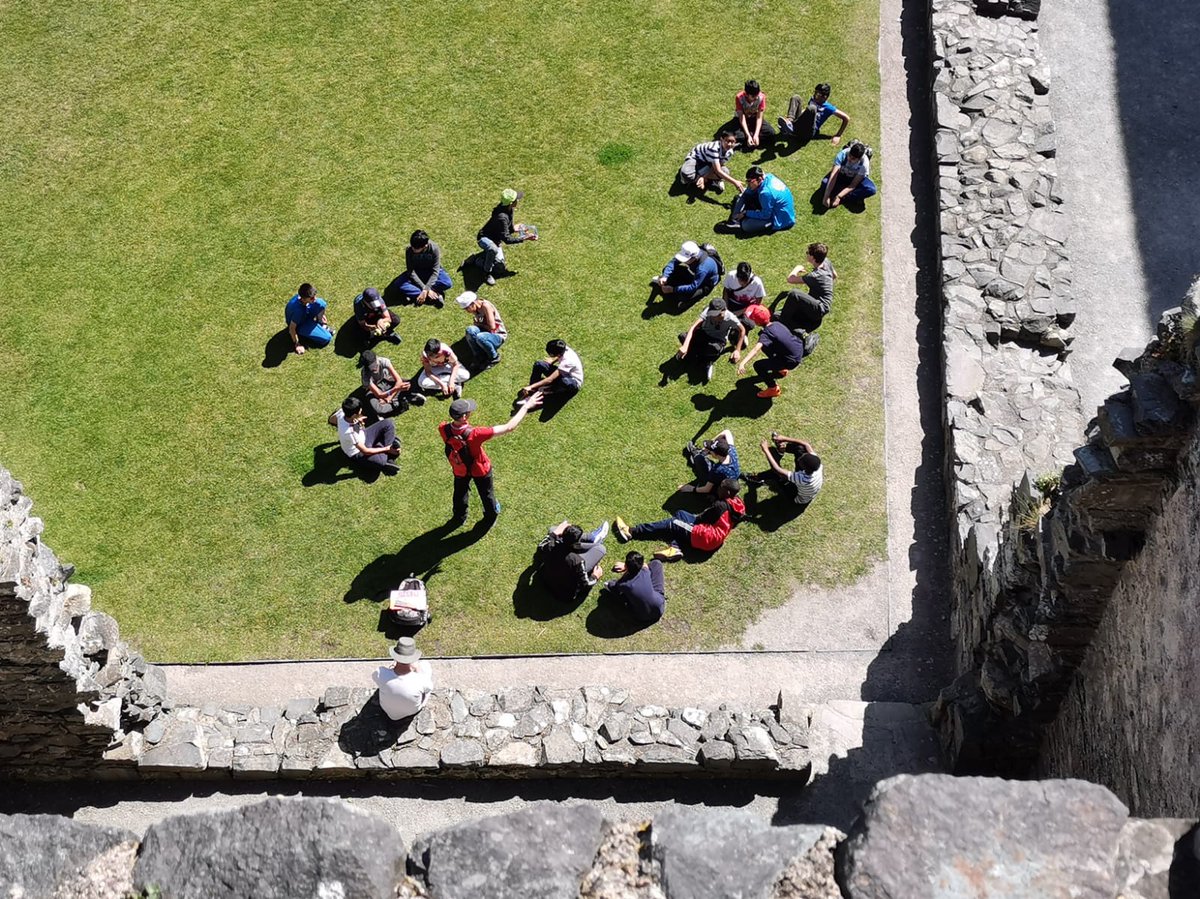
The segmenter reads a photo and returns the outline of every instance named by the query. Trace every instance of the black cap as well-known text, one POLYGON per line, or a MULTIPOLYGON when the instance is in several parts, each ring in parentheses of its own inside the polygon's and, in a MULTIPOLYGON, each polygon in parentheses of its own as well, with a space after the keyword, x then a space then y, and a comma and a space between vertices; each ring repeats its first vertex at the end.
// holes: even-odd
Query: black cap
POLYGON ((470 399, 460 398, 455 400, 451 403, 449 408, 450 416, 455 419, 459 419, 474 411, 477 407, 476 401, 470 399))

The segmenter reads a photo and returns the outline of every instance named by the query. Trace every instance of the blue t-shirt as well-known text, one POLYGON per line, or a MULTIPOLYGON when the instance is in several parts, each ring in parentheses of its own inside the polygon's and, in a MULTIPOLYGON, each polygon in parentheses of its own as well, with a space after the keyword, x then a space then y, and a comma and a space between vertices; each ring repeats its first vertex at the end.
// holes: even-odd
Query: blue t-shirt
POLYGON ((775 175, 767 173, 757 192, 760 209, 746 209, 746 218, 769 220, 774 230, 784 230, 792 227, 795 223, 794 201, 790 189, 775 175))
POLYGON ((720 464, 712 464, 707 475, 707 481, 717 485, 725 479, 737 479, 740 474, 740 466, 736 449, 732 445, 729 450, 729 462, 720 464))
POLYGON ((782 323, 777 321, 772 321, 761 330, 759 340, 767 357, 790 368, 799 364, 804 357, 804 344, 797 336, 782 323))
POLYGON ((809 104, 814 110, 815 114, 813 134, 816 135, 824 123, 832 115, 837 112, 837 108, 832 104, 827 101, 822 104, 817 105, 815 98, 811 98, 809 104))
POLYGON ((297 293, 288 302, 285 309, 285 321, 288 326, 294 324, 298 327, 306 324, 319 322, 326 310, 328 304, 321 298, 317 298, 305 306, 297 293))

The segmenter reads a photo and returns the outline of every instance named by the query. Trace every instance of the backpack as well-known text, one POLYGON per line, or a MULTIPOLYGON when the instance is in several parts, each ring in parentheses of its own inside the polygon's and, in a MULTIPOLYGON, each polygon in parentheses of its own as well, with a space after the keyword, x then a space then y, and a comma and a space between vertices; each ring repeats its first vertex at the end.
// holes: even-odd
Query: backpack
POLYGON ((451 435, 449 423, 443 423, 439 428, 443 440, 446 457, 453 464, 455 457, 465 467, 469 470, 476 463, 466 438, 472 433, 473 428, 469 428, 463 435, 451 435))
POLYGON ((710 243, 701 244, 701 250, 716 263, 718 274, 718 284, 725 277, 726 271, 724 264, 716 247, 710 243))
POLYGON ((396 624, 407 627, 418 628, 425 626, 433 619, 428 609, 428 598, 426 588, 421 579, 411 576, 402 581, 399 587, 389 592, 388 611, 396 624))

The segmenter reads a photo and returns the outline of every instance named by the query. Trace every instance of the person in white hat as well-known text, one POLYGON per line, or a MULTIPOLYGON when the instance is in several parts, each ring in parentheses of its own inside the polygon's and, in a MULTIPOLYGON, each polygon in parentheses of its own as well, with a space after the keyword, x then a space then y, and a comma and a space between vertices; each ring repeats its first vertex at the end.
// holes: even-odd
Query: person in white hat
POLYGON ((465 291, 456 298, 457 304, 465 311, 473 315, 473 324, 466 328, 465 337, 479 371, 490 367, 500 362, 500 348, 507 337, 507 330, 495 305, 490 301, 478 296, 474 291, 465 291))
POLYGON ((416 715, 425 705, 433 689, 432 671, 428 661, 421 661, 421 655, 412 637, 401 637, 391 649, 390 654, 394 664, 390 666, 384 665, 377 669, 372 678, 379 689, 379 701, 383 710, 391 720, 398 721, 416 715))
POLYGON ((650 280, 651 291, 672 297, 680 307, 687 306, 708 295, 717 285, 720 279, 720 272, 717 262, 694 241, 685 241, 679 250, 663 269, 661 276, 650 280))

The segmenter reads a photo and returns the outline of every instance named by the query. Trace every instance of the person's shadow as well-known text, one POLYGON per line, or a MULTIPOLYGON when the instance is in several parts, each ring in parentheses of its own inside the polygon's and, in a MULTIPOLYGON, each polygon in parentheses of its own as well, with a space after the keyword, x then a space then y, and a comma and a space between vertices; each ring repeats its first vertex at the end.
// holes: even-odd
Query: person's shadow
POLYGON ((362 707, 359 712, 343 724, 338 733, 338 745, 341 750, 354 757, 375 755, 394 746, 399 742, 408 742, 416 738, 412 726, 416 716, 411 716, 395 722, 382 711, 377 692, 362 707))
POLYGON ((809 504, 797 504, 792 489, 782 485, 776 485, 769 482, 756 490, 752 498, 748 492, 743 495, 747 508, 746 523, 752 523, 765 533, 772 533, 793 522, 807 510, 809 504))
POLYGON ((651 623, 639 621, 631 615, 624 605, 611 591, 605 589, 600 592, 595 606, 585 619, 585 627, 589 634, 604 639, 617 639, 630 636, 651 626, 651 623))
POLYGON ((355 576, 343 597, 344 602, 351 603, 363 599, 379 602, 406 577, 416 576, 427 582, 441 571, 441 563, 447 558, 480 540, 491 527, 491 522, 482 518, 470 529, 457 531, 451 522, 447 522, 415 537, 394 553, 381 555, 367 565, 355 576))
POLYGON ((476 292, 485 284, 486 276, 481 266, 482 253, 474 253, 467 257, 457 269, 462 275, 464 291, 471 291, 476 292))
POLYGON ((337 440, 313 446, 313 465, 311 470, 302 476, 301 483, 304 487, 312 487, 320 485, 332 485, 341 481, 359 478, 371 484, 380 478, 381 472, 362 470, 350 467, 346 455, 341 449, 337 440))
POLYGON ((591 589, 580 590, 573 599, 566 601, 554 598, 535 575, 540 565, 536 562, 529 565, 519 576, 512 595, 513 612, 516 618, 538 621, 549 621, 574 612, 590 595, 591 589))
POLYGON ((665 387, 686 375, 688 380, 688 384, 692 386, 700 386, 704 384, 705 364, 685 358, 681 359, 676 352, 674 353, 660 364, 659 369, 662 376, 659 382, 659 387, 665 387))
POLYGON ((370 346, 371 342, 366 333, 359 326, 352 313, 349 318, 337 330, 334 340, 334 353, 340 357, 352 358, 370 346))
POLYGON ((270 337, 264 347, 264 357, 261 364, 263 368, 275 368, 280 366, 290 353, 294 352, 294 348, 289 331, 286 327, 270 337))
POLYGON ((709 416, 696 432, 692 439, 697 440, 716 423, 727 418, 738 418, 757 419, 766 413, 771 407, 771 400, 757 397, 758 389, 754 376, 747 374, 736 381, 734 387, 721 398, 705 393, 694 394, 692 398, 693 407, 698 411, 707 411, 709 416))
POLYGON ((667 295, 655 288, 651 288, 642 315, 643 320, 651 320, 659 315, 666 314, 677 316, 685 314, 700 301, 706 298, 709 294, 695 295, 684 301, 680 301, 675 293, 667 295))
POLYGON ((718 206, 727 205, 723 201, 712 195, 708 189, 702 190, 694 186, 685 183, 677 176, 673 181, 667 192, 668 197, 673 198, 684 196, 688 205, 692 205, 698 201, 718 206))

